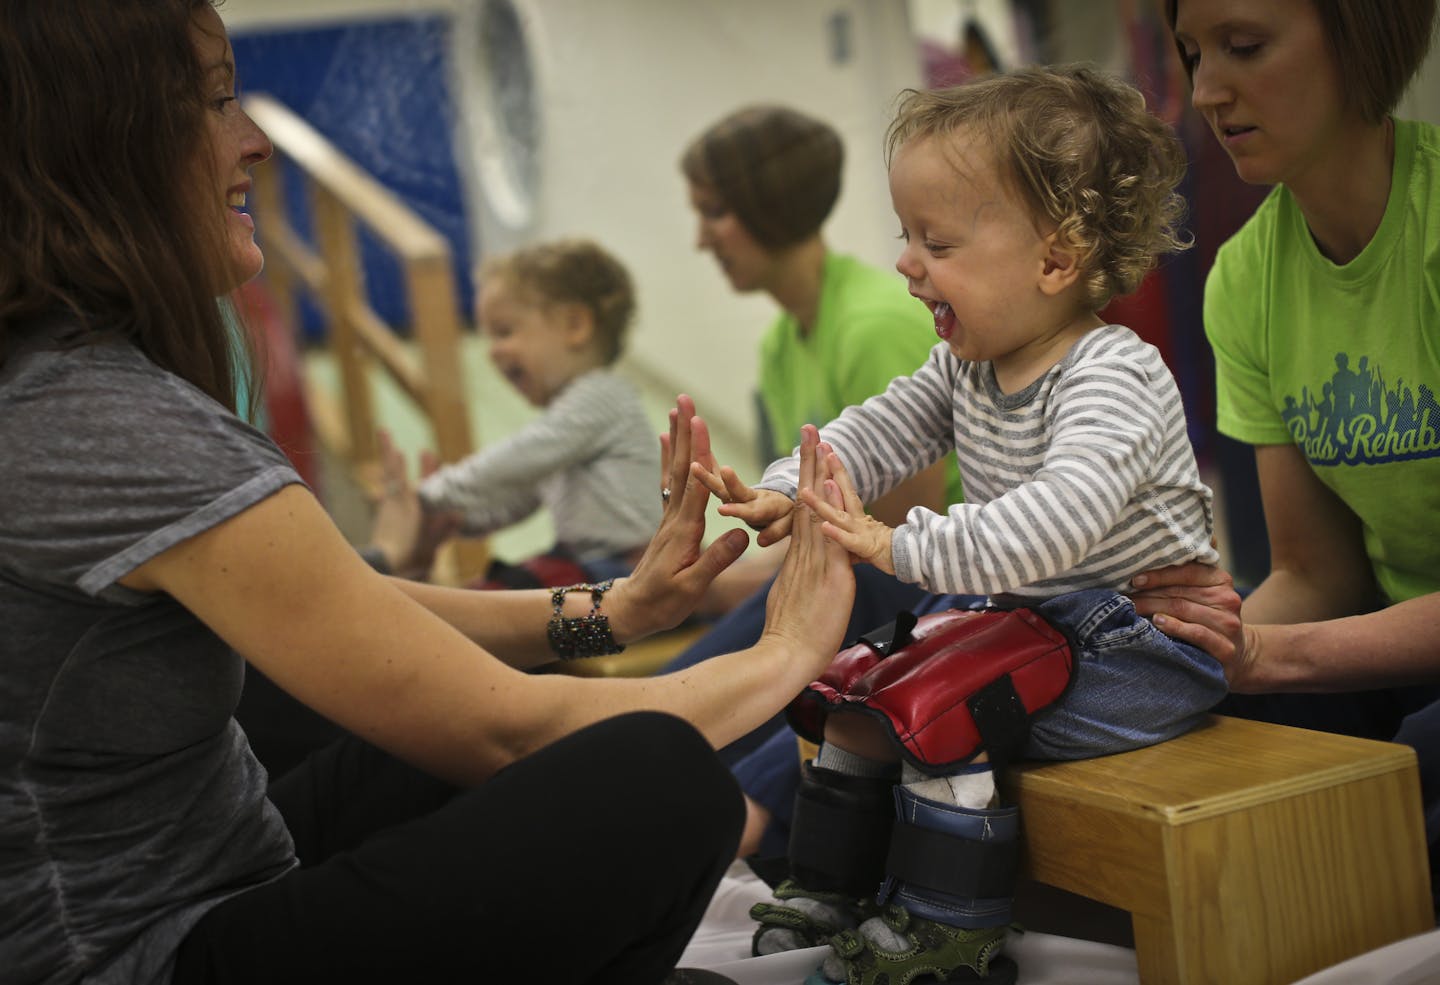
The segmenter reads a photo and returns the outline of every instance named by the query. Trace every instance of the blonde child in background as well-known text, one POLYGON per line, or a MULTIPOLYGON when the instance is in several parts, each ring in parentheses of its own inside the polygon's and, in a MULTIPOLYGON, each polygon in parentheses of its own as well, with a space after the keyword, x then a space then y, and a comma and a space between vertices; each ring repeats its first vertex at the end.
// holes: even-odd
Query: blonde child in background
POLYGON ((456 463, 438 468, 427 467, 418 487, 419 505, 430 534, 415 536, 416 523, 393 520, 414 511, 408 484, 394 482, 377 518, 373 542, 393 571, 429 567, 427 555, 447 514, 453 516, 461 533, 481 537, 522 521, 543 507, 553 519, 556 542, 549 552, 514 565, 496 562, 476 588, 528 588, 596 581, 628 574, 658 522, 662 505, 655 493, 655 437, 637 390, 613 369, 636 309, 632 281, 623 264, 593 241, 566 238, 487 258, 478 269, 478 322, 495 369, 530 403, 544 412, 516 433, 456 463))
MULTIPOLYGON (((1028 609, 1068 640, 1074 672, 1060 675, 1047 707, 1027 706, 987 736, 991 682, 1009 690, 1002 711, 1014 715, 1016 686, 1002 668, 970 685, 959 682, 980 661, 1001 657, 1007 647, 961 647, 923 657, 924 670, 896 680, 900 639, 874 663, 837 661, 792 709, 792 722, 823 744, 801 780, 790 847, 790 879, 755 910, 757 954, 831 941, 833 952, 812 982, 1014 981, 1014 962, 998 957, 1011 919, 1018 813, 997 802, 992 766, 1003 754, 1071 760, 1152 744, 1188 731, 1225 695, 1225 678, 1215 659, 1154 629, 1122 594, 1137 573, 1188 561, 1214 562, 1210 492, 1199 479, 1178 389, 1156 348, 1097 314, 1113 296, 1134 291, 1159 254, 1186 246, 1178 227, 1185 207, 1175 190, 1186 165, 1178 142, 1133 87, 1088 68, 1026 69, 948 90, 909 92, 888 135, 890 190, 905 242, 897 267, 932 312, 939 343, 923 367, 819 430, 844 508, 803 496, 825 533, 863 561, 936 592, 989 595, 992 609, 1028 609), (967 497, 943 514, 916 506, 896 528, 865 514, 863 505, 954 449, 967 497), (910 738, 929 730, 923 756, 910 738)), ((774 462, 753 490, 728 469, 692 471, 731 501, 720 510, 762 529, 762 544, 787 535, 799 479, 795 460, 774 462)))

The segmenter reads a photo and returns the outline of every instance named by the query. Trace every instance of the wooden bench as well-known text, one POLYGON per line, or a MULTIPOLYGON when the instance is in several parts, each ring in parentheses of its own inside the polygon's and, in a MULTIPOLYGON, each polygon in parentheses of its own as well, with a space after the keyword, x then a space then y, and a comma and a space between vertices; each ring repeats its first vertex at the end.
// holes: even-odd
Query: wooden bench
POLYGON ((1408 747, 1212 715, 1207 724, 1191 734, 1151 748, 1084 761, 1025 765, 1008 771, 1006 791, 1020 803, 1026 873, 1035 880, 1130 912, 1141 982, 1145 985, 1280 985, 1434 926, 1416 757, 1408 747))

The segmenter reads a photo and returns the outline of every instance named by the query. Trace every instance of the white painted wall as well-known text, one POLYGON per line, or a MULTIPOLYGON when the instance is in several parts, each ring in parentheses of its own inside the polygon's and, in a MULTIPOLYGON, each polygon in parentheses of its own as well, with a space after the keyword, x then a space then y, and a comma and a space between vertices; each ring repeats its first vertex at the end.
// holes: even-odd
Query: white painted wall
MULTIPOLYGON (((832 245, 888 268, 897 252, 880 147, 895 94, 919 80, 913 30, 943 35, 969 14, 995 20, 993 33, 1003 47, 1007 41, 998 21, 1003 4, 986 0, 513 0, 529 36, 543 130, 537 195, 531 219, 517 228, 472 201, 479 242, 491 249, 558 235, 585 234, 602 241, 629 265, 638 282, 640 311, 627 365, 671 388, 692 391, 705 414, 745 443, 754 428, 751 401, 758 339, 775 312, 768 297, 735 297, 710 259, 694 250, 695 227, 676 162, 685 143, 714 119, 749 101, 782 101, 829 120, 843 133, 848 159, 842 196, 826 232, 832 245), (848 54, 836 53, 834 19, 847 23, 848 54)), ((226 0, 221 11, 234 30, 441 12, 463 13, 480 0, 226 0)), ((1089 59, 1120 70, 1124 59, 1117 0, 1061 0, 1052 7, 1060 59, 1089 59)), ((1401 114, 1440 122, 1440 58, 1437 52, 1401 107, 1401 114)), ((473 85, 464 113, 472 121, 479 102, 473 85)))
MULTIPOLYGON (((904 2, 885 0, 513 0, 529 39, 542 132, 536 201, 530 221, 516 228, 471 195, 480 247, 492 249, 563 235, 591 235, 612 250, 632 269, 639 291, 639 314, 626 363, 631 369, 694 394, 709 418, 750 445, 757 341, 777 310, 767 297, 734 295, 711 259, 695 250, 695 225, 677 162, 685 144, 712 121, 747 102, 781 101, 831 122, 842 134, 848 156, 841 198, 825 232, 832 246, 889 268, 897 253, 882 157, 882 139, 895 95, 919 80, 918 60, 904 2), (845 36, 837 49, 836 22, 845 36)), ((228 0, 221 9, 233 30, 449 10, 462 28, 475 0, 228 0)), ((470 124, 483 110, 484 86, 471 82, 461 109, 470 124)))
POLYGON ((888 267, 896 251, 880 144, 897 91, 918 81, 918 65, 904 7, 890 0, 631 0, 626 4, 573 0, 514 0, 531 42, 543 131, 535 212, 530 222, 515 228, 487 208, 481 212, 480 242, 493 248, 566 234, 593 234, 629 264, 639 287, 639 314, 627 364, 662 381, 661 386, 693 393, 708 417, 747 437, 753 433, 752 400, 759 337, 777 310, 767 296, 736 297, 708 255, 695 250, 696 226, 677 161, 684 146, 707 125, 746 102, 781 101, 833 123, 845 139, 847 162, 841 198, 826 230, 832 245, 888 267))
POLYGON ((1397 115, 1403 118, 1417 119, 1440 125, 1440 41, 1432 49, 1429 57, 1399 105, 1397 115))

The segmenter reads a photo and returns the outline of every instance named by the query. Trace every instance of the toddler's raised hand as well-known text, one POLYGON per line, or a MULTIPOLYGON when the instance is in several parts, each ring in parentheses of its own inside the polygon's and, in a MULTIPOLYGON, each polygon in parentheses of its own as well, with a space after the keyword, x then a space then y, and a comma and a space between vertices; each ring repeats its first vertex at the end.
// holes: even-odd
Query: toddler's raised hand
POLYGON ((803 489, 799 495, 817 519, 822 521, 821 533, 845 547, 856 563, 869 563, 889 574, 895 574, 892 552, 893 528, 867 514, 850 478, 839 458, 827 444, 820 444, 817 455, 822 466, 821 474, 828 470, 829 475, 823 482, 824 497, 814 489, 803 489), (836 500, 843 505, 834 505, 836 500))
POLYGON ((794 501, 783 494, 769 490, 757 490, 745 484, 731 466, 718 466, 709 443, 708 432, 702 425, 696 431, 691 475, 721 500, 720 515, 738 518, 758 532, 756 544, 765 547, 784 539, 790 533, 790 514, 794 507, 794 501))

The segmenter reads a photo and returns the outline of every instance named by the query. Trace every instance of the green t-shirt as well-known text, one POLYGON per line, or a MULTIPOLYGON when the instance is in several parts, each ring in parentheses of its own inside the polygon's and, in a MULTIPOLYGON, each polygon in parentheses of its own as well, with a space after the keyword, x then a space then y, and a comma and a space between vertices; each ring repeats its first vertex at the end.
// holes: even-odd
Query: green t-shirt
POLYGON ((1388 600, 1399 601, 1440 590, 1440 312, 1440 127, 1396 120, 1393 184, 1382 223, 1368 246, 1352 261, 1339 267, 1320 254, 1289 191, 1277 186, 1243 228, 1220 249, 1206 285, 1204 318, 1217 366, 1217 421, 1220 432, 1250 444, 1296 444, 1319 476, 1359 517, 1375 575, 1388 600))
MULTIPOLYGON (((847 408, 883 391, 896 376, 909 376, 925 362, 937 340, 932 316, 923 303, 910 296, 903 281, 893 274, 865 264, 853 257, 831 253, 826 256, 820 301, 814 327, 808 337, 801 336, 798 322, 786 312, 778 317, 761 341, 758 391, 761 451, 764 464, 789 453, 798 442, 800 427, 807 423, 823 426, 847 408)), ((964 498, 952 457, 947 476, 947 501, 957 503, 964 498)))

